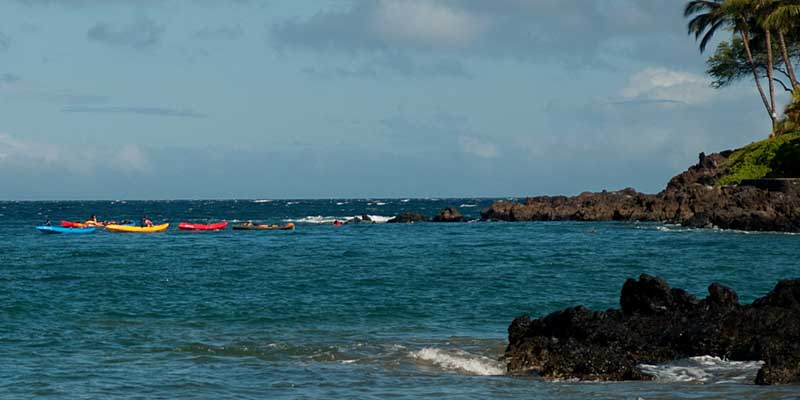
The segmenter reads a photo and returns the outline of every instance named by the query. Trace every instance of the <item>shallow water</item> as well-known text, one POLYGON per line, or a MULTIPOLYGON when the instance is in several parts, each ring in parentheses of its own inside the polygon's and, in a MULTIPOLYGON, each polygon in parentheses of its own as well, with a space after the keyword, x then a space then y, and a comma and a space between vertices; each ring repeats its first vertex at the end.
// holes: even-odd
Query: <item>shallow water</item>
POLYGON ((170 398, 576 398, 643 399, 692 398, 791 398, 800 395, 800 386, 759 387, 748 384, 758 367, 702 358, 655 367, 656 382, 593 383, 583 382, 546 382, 539 379, 504 376, 501 360, 507 327, 513 318, 526 312, 536 317, 578 303, 598 310, 616 306, 623 280, 644 273, 658 275, 700 297, 713 280, 735 288, 745 303, 768 292, 780 278, 797 277, 800 235, 749 234, 632 223, 494 223, 333 226, 313 223, 363 214, 388 217, 406 211, 421 211, 429 215, 448 205, 477 205, 461 209, 473 218, 491 199, 406 200, 269 200, 259 201, 81 202, 0 202, 0 393, 2 397, 103 398, 159 397, 170 398), (174 223, 167 233, 147 235, 98 233, 87 235, 41 235, 32 228, 46 218, 79 220, 94 212, 102 219, 135 219, 146 213, 154 220, 174 223), (295 231, 234 231, 191 233, 174 230, 178 222, 210 220, 302 221, 295 231))

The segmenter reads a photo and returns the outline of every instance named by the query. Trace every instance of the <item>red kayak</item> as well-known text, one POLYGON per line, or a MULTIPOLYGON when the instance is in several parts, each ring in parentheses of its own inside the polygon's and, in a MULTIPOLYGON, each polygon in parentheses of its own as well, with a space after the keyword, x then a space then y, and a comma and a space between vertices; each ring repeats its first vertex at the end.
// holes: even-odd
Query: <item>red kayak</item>
POLYGON ((226 221, 216 223, 212 224, 197 224, 185 222, 181 222, 178 226, 180 230, 203 231, 209 231, 224 230, 229 222, 226 221))

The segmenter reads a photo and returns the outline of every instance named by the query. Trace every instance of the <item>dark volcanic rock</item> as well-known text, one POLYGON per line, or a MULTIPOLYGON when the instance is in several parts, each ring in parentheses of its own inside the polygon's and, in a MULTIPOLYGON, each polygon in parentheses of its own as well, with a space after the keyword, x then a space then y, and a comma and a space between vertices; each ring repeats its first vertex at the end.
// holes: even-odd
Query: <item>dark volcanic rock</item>
POLYGON ((447 207, 439 212, 432 220, 432 222, 466 222, 467 220, 461 213, 457 208, 447 207))
POLYGON ((481 220, 526 221, 555 221, 559 220, 600 221, 624 220, 629 221, 657 221, 675 223, 693 227, 711 227, 755 231, 777 231, 800 232, 800 185, 786 184, 781 186, 781 191, 773 191, 751 186, 713 186, 725 172, 720 168, 731 151, 708 155, 701 153, 697 164, 671 179, 664 191, 654 195, 640 193, 630 188, 614 192, 582 193, 577 196, 542 196, 528 198, 523 204, 500 200, 481 212, 481 220))
POLYGON ((559 311, 535 320, 527 316, 517 317, 509 327, 509 344, 506 350, 509 372, 514 374, 537 373, 549 379, 576 378, 590 380, 650 380, 637 366, 703 355, 710 355, 738 361, 761 360, 765 361, 756 379, 757 384, 800 383, 800 279, 780 281, 770 293, 748 305, 740 305, 736 293, 731 289, 716 283, 710 285, 706 299, 699 300, 680 289, 670 288, 663 279, 642 274, 639 280, 628 279, 623 286, 620 298, 621 310, 592 311, 580 306, 559 311))
POLYGON ((424 215, 417 213, 412 212, 408 212, 397 216, 386 222, 391 223, 407 223, 424 222, 428 220, 424 215))

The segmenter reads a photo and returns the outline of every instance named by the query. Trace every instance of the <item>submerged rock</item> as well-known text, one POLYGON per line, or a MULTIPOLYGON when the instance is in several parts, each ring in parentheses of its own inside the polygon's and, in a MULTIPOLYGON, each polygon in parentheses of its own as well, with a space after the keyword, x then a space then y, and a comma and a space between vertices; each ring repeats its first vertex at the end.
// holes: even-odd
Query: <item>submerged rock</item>
POLYGON ((387 223, 407 223, 424 222, 428 219, 423 215, 418 213, 412 212, 408 212, 397 216, 387 221, 387 223))
POLYGON ((754 383, 761 384, 800 383, 800 279, 780 281, 770 293, 748 305, 740 305, 736 294, 732 289, 712 282, 705 299, 700 300, 681 289, 671 288, 663 279, 642 274, 638 280, 628 279, 623 286, 620 298, 621 310, 591 311, 581 306, 565 309, 534 320, 527 315, 516 318, 509 327, 509 344, 506 350, 509 372, 513 374, 537 373, 548 379, 621 380, 646 380, 651 378, 640 370, 639 365, 662 363, 673 360, 706 355, 737 361, 764 361, 754 383))
POLYGON ((451 207, 447 207, 439 212, 432 220, 432 222, 467 222, 467 218, 465 218, 457 208, 451 207))

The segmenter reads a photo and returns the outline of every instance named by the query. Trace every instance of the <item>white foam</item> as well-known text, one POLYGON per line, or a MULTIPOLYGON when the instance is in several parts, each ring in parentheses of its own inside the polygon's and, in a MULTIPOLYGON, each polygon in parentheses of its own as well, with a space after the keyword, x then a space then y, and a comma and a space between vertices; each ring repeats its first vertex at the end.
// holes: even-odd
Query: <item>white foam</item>
POLYGON ((411 200, 409 199, 403 199, 399 201, 403 203, 407 203, 411 200))
POLYGON ((671 382, 716 383, 750 383, 754 380, 757 373, 763 364, 763 361, 731 361, 712 356, 700 356, 665 364, 657 365, 642 364, 639 367, 643 373, 654 377, 656 381, 671 382))
MULTIPOLYGON (((357 218, 361 218, 361 216, 345 216, 341 217, 316 215, 318 216, 308 216, 297 219, 286 219, 285 222, 289 222, 307 224, 331 224, 337 221, 349 222, 357 218)), ((385 223, 394 217, 392 216, 368 215, 372 222, 377 223, 385 223)))
POLYGON ((443 369, 472 375, 491 376, 504 375, 506 371, 504 364, 500 362, 487 357, 472 354, 459 350, 447 351, 435 348, 427 347, 409 354, 415 359, 425 361, 443 369))
POLYGON ((384 202, 376 202, 375 205, 380 206, 386 205, 386 203, 384 202))
POLYGON ((477 207, 477 205, 473 204, 462 204, 458 207, 464 208, 477 207))
POLYGON ((256 199, 258 200, 253 200, 254 203, 269 203, 273 201, 274 200, 268 199, 256 199))
POLYGON ((320 215, 316 216, 308 216, 298 219, 288 219, 284 221, 288 222, 308 224, 330 224, 337 220, 345 220, 344 218, 340 218, 329 216, 323 216, 320 215))
POLYGON ((393 216, 370 215, 369 215, 368 215, 372 222, 379 223, 385 223, 394 218, 393 216))

